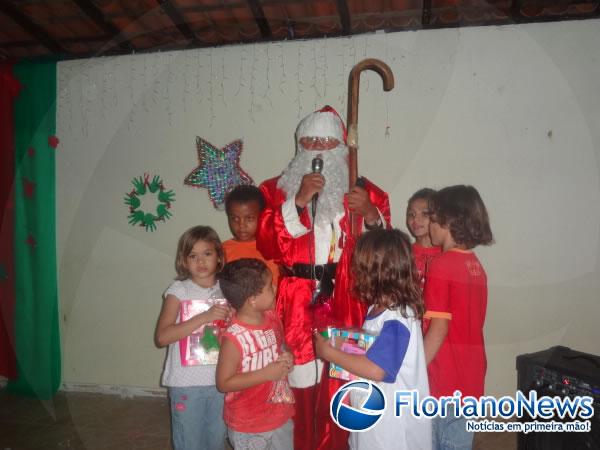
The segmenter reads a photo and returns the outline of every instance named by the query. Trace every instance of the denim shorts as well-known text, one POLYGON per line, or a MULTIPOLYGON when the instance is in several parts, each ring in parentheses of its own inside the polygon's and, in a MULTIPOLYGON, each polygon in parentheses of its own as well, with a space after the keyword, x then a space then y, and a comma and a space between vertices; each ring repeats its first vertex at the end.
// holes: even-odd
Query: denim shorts
POLYGON ((224 450, 226 427, 223 420, 223 409, 224 397, 222 393, 218 392, 215 386, 194 386, 190 387, 168 387, 170 401, 173 449, 178 450, 224 450))
POLYGON ((433 441, 432 450, 471 450, 472 448, 474 433, 466 431, 466 417, 455 417, 453 405, 449 405, 448 412, 446 418, 438 417, 433 418, 432 423, 432 435, 433 441))
POLYGON ((228 436, 234 450, 289 450, 293 449, 293 427, 292 420, 288 420, 285 424, 275 430, 259 433, 247 433, 237 432, 228 427, 228 436))

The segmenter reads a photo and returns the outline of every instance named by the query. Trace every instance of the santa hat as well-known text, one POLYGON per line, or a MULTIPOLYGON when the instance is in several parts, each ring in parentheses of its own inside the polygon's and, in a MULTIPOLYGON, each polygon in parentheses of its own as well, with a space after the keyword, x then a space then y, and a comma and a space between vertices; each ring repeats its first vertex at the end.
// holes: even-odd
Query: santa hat
POLYGON ((336 110, 327 104, 321 109, 310 114, 303 119, 299 124, 296 131, 296 139, 298 140, 303 137, 329 137, 335 138, 346 145, 347 132, 346 128, 342 120, 336 110))

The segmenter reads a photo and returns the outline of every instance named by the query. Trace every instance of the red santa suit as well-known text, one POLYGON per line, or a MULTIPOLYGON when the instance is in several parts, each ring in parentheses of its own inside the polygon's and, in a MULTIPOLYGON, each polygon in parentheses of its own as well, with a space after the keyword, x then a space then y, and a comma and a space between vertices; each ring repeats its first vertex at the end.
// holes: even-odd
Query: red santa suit
MULTIPOLYGON (((286 193, 282 177, 286 177, 286 170, 283 175, 263 182, 260 187, 266 201, 266 207, 260 217, 257 235, 257 247, 266 258, 275 260, 287 269, 288 275, 281 279, 277 293, 276 308, 283 322, 286 342, 295 358, 295 365, 288 378, 296 396, 296 415, 294 419, 294 449, 347 449, 348 434, 332 422, 329 415, 329 405, 332 395, 343 382, 324 376, 319 388, 315 387, 321 377, 322 363, 315 360, 312 338, 312 333, 315 326, 327 324, 335 326, 361 326, 366 312, 366 307, 351 295, 351 281, 350 264, 355 241, 350 232, 349 213, 345 195, 339 196, 339 206, 329 216, 330 220, 317 218, 312 226, 310 206, 300 210, 295 206, 295 192, 286 193), (317 278, 324 274, 318 270, 325 265, 335 273, 333 292, 324 304, 317 306, 310 305, 316 283, 305 272, 314 263, 317 278)), ((328 107, 311 114, 300 123, 296 135, 297 141, 306 136, 338 139, 345 150, 345 129, 342 121, 333 109, 328 107)), ((364 189, 368 192, 370 201, 379 211, 381 221, 386 227, 390 227, 390 211, 388 195, 369 181, 364 179, 364 189)), ((304 150, 299 144, 297 153, 308 152, 306 161, 320 153, 326 158, 328 149, 322 152, 304 150)), ((327 159, 324 160, 324 176, 327 187, 327 159)), ((365 224, 360 219, 359 227, 361 233, 365 224)), ((309 162, 304 172, 308 174, 311 170, 309 162)), ((349 189, 345 180, 344 193, 349 189)))

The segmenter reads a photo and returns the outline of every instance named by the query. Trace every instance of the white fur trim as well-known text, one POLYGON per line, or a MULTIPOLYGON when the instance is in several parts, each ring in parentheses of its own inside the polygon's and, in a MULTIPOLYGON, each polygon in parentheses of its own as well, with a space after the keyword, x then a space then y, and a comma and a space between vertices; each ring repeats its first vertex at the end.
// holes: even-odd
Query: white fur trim
MULTIPOLYGON (((387 223, 383 215, 379 209, 377 207, 377 210, 379 214, 380 220, 384 230, 385 229, 387 228, 387 223)), ((363 232, 369 231, 366 228, 366 222, 363 217, 363 232)))
POLYGON ((303 119, 302 120, 297 127, 296 136, 297 141, 303 137, 332 137, 337 139, 342 143, 344 143, 344 127, 339 117, 332 112, 321 112, 317 111, 310 114, 303 119))
POLYGON ((285 201, 282 205, 282 214, 285 225, 288 232, 293 238, 299 237, 307 233, 309 230, 301 223, 295 203, 295 199, 292 197, 285 201))
POLYGON ((298 388, 306 388, 314 385, 320 382, 322 370, 323 370, 323 363, 321 360, 317 359, 301 365, 295 365, 291 372, 288 375, 288 381, 291 387, 298 388), (317 375, 317 379, 315 382, 315 375, 317 375), (315 361, 316 363, 316 369, 315 366, 315 361))

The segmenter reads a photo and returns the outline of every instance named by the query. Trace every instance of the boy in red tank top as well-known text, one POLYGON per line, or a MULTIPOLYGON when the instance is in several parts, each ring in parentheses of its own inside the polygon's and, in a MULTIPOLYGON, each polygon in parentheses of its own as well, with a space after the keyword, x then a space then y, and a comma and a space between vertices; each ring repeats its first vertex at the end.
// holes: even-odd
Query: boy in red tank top
POLYGON ((216 372, 216 385, 218 390, 225 393, 224 420, 227 426, 229 439, 234 448, 285 450, 293 448, 292 437, 293 427, 291 419, 294 413, 293 395, 287 383, 287 376, 293 365, 292 353, 283 351, 284 345, 282 324, 274 310, 275 295, 271 273, 265 263, 259 259, 243 258, 226 264, 219 276, 221 289, 236 313, 230 325, 223 336, 216 372))
MULTIPOLYGON (((452 396, 457 389, 465 396, 483 396, 486 367, 486 358, 483 332, 487 303, 487 275, 472 249, 478 245, 489 245, 494 242, 485 205, 476 189, 471 186, 458 185, 445 188, 432 195, 429 203, 430 213, 429 227, 432 244, 442 246, 442 254, 430 262, 424 292, 426 312, 424 316, 424 343, 431 395, 435 397, 452 396)), ((433 449, 471 450, 473 434, 465 430, 466 418, 456 416, 452 410, 446 417, 436 417, 433 421, 433 449)))

